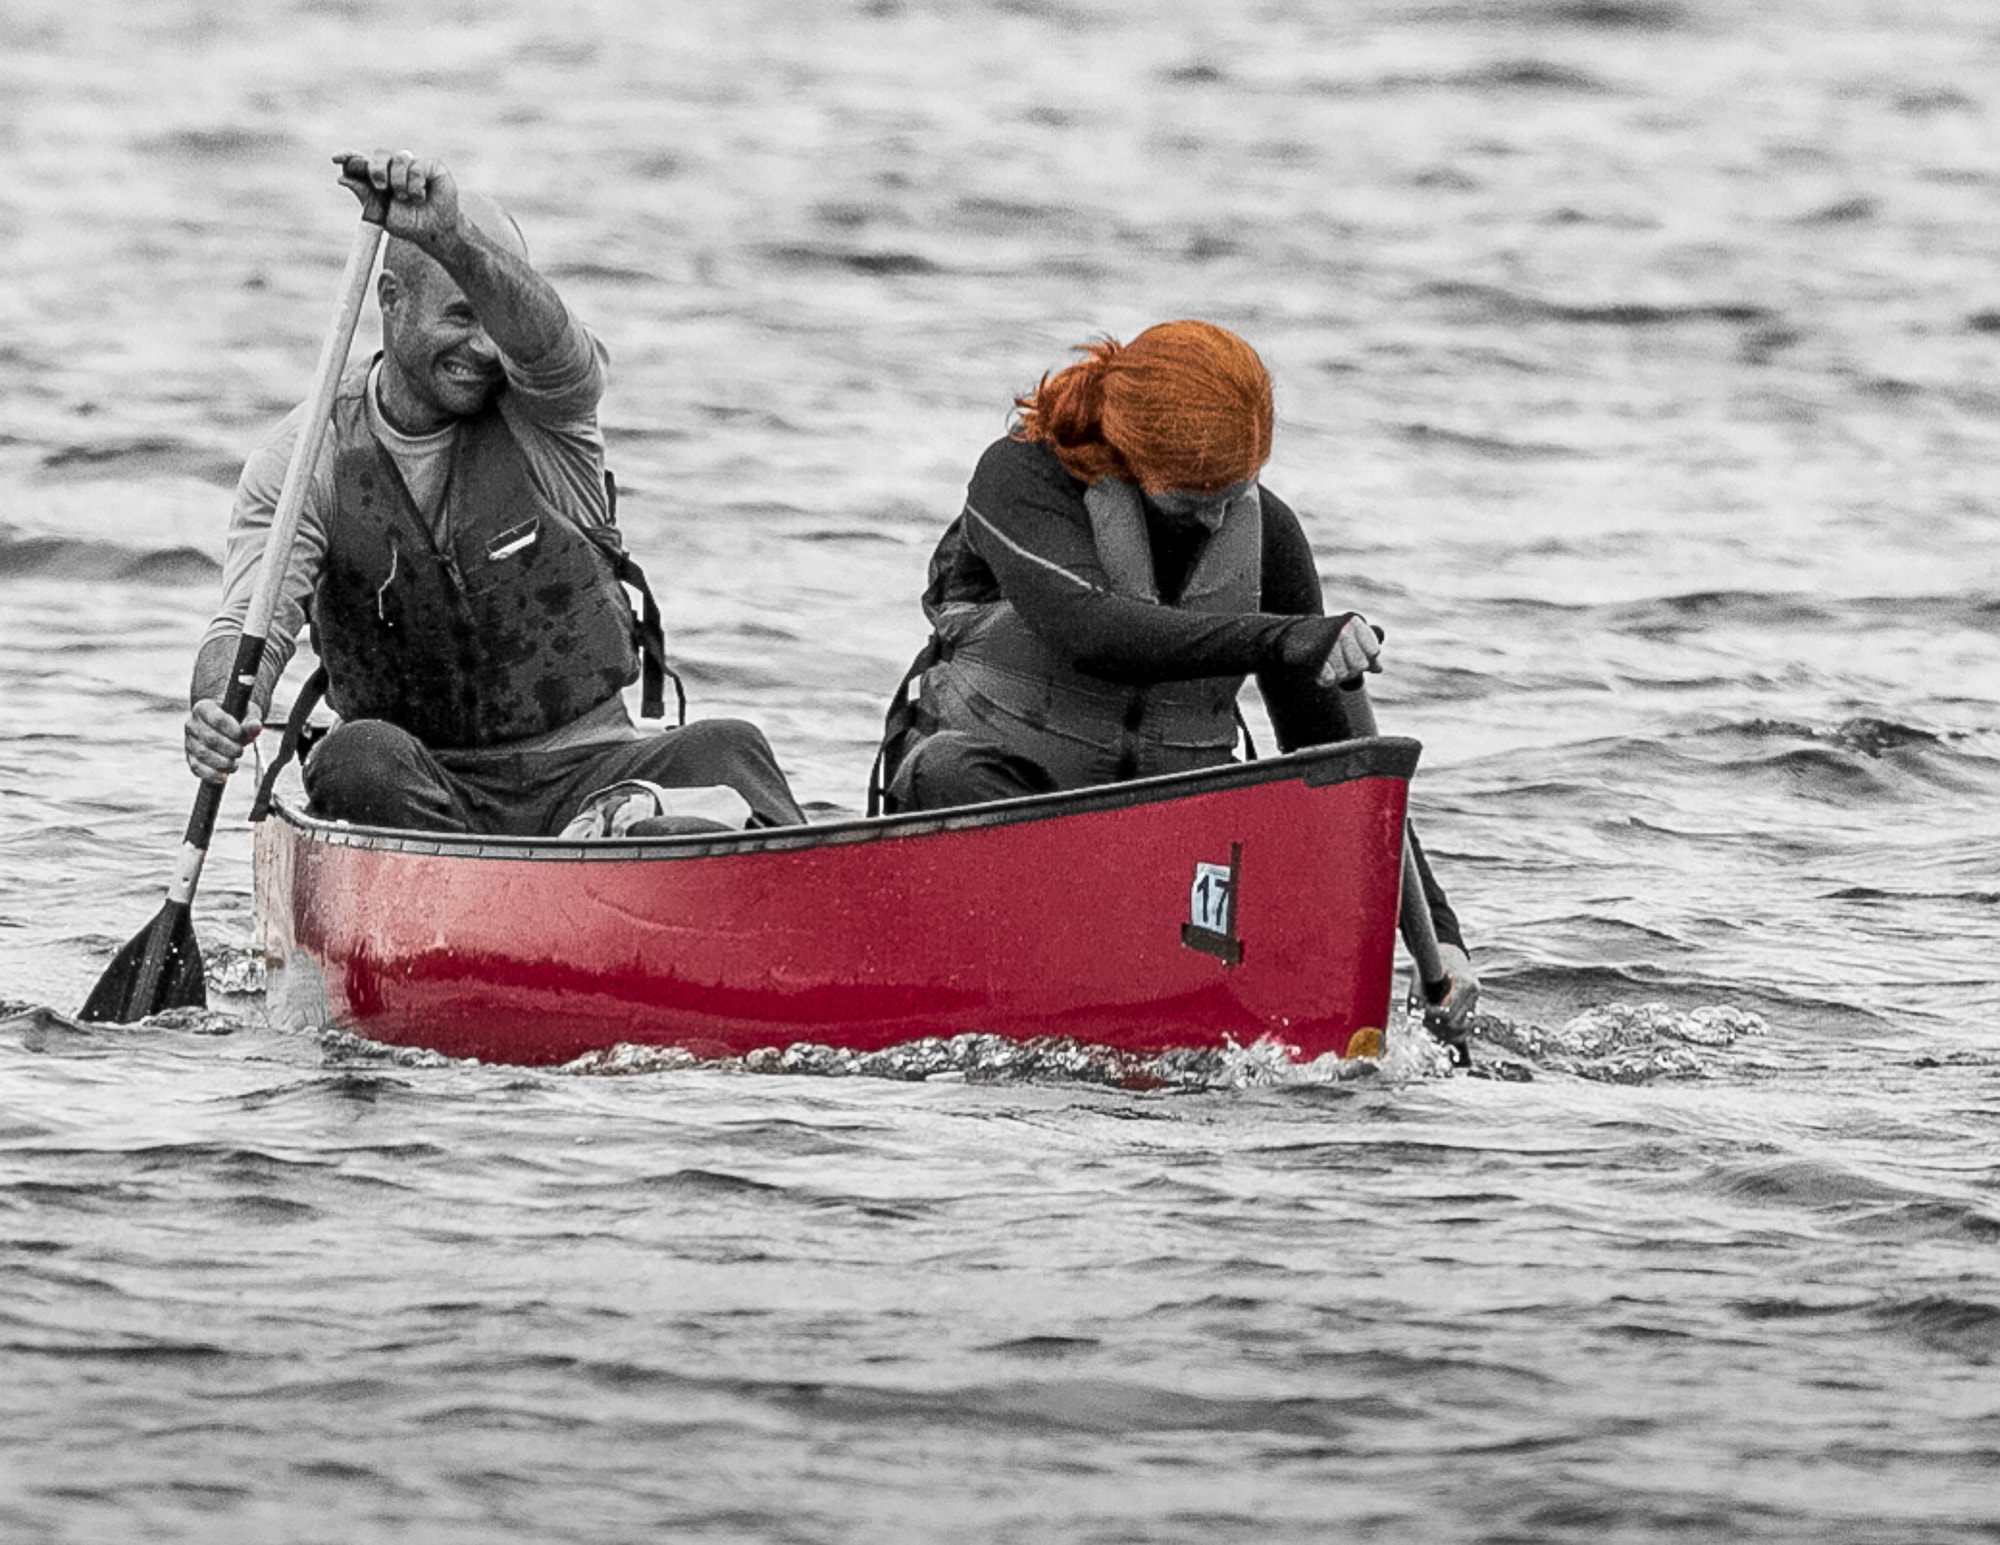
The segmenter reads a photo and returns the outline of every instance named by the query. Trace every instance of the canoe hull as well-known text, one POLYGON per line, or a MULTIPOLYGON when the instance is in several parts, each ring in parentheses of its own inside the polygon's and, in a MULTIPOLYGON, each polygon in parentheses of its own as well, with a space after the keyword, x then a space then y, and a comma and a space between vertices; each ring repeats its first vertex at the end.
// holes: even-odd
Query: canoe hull
POLYGON ((736 1055, 802 1040, 865 1051, 928 1036, 1066 1037, 1143 1054, 1274 1040, 1299 1059, 1344 1052, 1356 1029, 1385 1024, 1390 1003, 1401 830, 1415 742, 1380 739, 1228 768, 924 816, 845 821, 779 832, 588 843, 443 837, 323 824, 279 806, 256 835, 258 911, 273 1017, 286 1024, 335 1026, 379 1041, 508 1063, 552 1064, 620 1043, 683 1047, 700 1055, 736 1055))

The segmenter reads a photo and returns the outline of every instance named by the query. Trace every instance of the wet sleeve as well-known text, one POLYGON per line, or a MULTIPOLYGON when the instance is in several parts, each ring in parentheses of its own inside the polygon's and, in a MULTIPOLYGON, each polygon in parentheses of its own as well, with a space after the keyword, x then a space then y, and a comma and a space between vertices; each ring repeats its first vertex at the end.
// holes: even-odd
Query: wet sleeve
POLYGON ((606 450, 596 411, 605 383, 603 346, 585 329, 573 320, 565 344, 537 363, 531 372, 505 360, 509 388, 501 400, 502 410, 527 463, 527 469, 540 494, 582 528, 610 526, 613 514, 604 484, 606 450))
POLYGON ((1082 484, 1066 475, 1047 448, 1003 440, 990 449, 972 478, 965 515, 966 537, 1029 628, 1080 669, 1116 682, 1146 682, 1245 674, 1288 663, 1315 669, 1331 649, 1341 624, 1332 618, 1259 614, 1203 615, 1117 594, 1097 556, 1082 498, 1082 484))
POLYGON ((530 365, 502 355, 502 364, 521 415, 539 424, 556 425, 588 421, 594 424, 606 383, 607 354, 601 342, 572 315, 567 315, 567 326, 559 343, 530 365))
POLYGON ((1466 949, 1457 916, 1440 882, 1435 878, 1414 827, 1410 825, 1408 832, 1410 845, 1431 915, 1434 932, 1441 943, 1452 945, 1462 950, 1466 949))

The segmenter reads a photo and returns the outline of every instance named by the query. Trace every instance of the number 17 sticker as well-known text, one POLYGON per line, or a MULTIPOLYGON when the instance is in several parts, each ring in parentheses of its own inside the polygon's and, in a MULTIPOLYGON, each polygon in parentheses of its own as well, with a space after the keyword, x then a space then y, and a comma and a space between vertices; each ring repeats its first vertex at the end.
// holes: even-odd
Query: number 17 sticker
POLYGON ((1193 927, 1226 936, 1230 931, 1230 908, 1234 879, 1229 867, 1207 863, 1197 863, 1191 893, 1190 920, 1193 927))
POLYGON ((1241 843, 1232 843, 1228 866, 1197 861, 1190 887, 1189 921, 1180 929, 1183 945, 1216 956, 1232 967, 1242 962, 1242 944, 1236 933, 1241 862, 1241 843))

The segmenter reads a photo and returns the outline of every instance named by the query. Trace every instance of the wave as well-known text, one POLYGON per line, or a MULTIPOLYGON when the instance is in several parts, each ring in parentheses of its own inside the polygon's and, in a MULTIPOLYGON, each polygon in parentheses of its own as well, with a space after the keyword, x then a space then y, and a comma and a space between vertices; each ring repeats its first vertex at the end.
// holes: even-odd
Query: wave
POLYGON ((791 539, 806 544, 842 544, 883 545, 900 548, 906 545, 896 534, 881 529, 879 523, 866 525, 802 529, 792 534, 791 539))
POLYGON ((1925 889, 1891 890, 1876 886, 1856 885, 1828 892, 1824 899, 1838 901, 1882 902, 1900 904, 1912 902, 1956 902, 1987 906, 2000 906, 2000 890, 1977 889, 1953 890, 1925 889))
POLYGON ((109 1339, 101 1332, 91 1332, 88 1340, 66 1343, 45 1341, 0 1343, 0 1350, 9 1354, 70 1361, 121 1364, 204 1364, 242 1357, 242 1353, 214 1342, 182 1340, 164 1337, 136 1339, 109 1339))
POLYGON ((580 261, 552 262, 543 265, 543 272, 554 282, 569 282, 653 286, 666 282, 664 275, 657 270, 610 263, 599 260, 580 261))
POLYGON ((1500 286, 1468 281, 1433 281, 1419 286, 1417 292, 1454 304, 1469 318, 1513 325, 1533 321, 1548 321, 1576 325, 1610 325, 1628 327, 1650 327, 1710 322, 1769 324, 1778 314, 1762 304, 1744 301, 1690 301, 1663 303, 1618 300, 1594 303, 1558 302, 1500 286))
POLYGON ((1894 795, 1899 781, 1840 748, 1816 746, 1786 748, 1763 757, 1749 759, 1733 764, 1746 771, 1776 774, 1787 786, 1804 797, 1833 800, 1857 800, 1894 795))
POLYGON ((190 477, 225 488, 235 487, 243 463, 240 453, 219 451, 170 436, 109 437, 75 443, 45 453, 36 472, 43 481, 136 480, 165 477, 190 477))
POLYGON ((1558 442, 1536 442, 1493 435, 1454 430, 1418 421, 1395 426, 1395 433, 1413 445, 1463 450, 1501 460, 1537 460, 1587 457, 1592 454, 1579 447, 1558 442))
POLYGON ((1597 605, 1590 609, 1609 630, 1641 637, 1671 639, 1718 623, 1744 621, 1766 626, 1779 625, 1834 628, 1843 619, 1851 620, 1853 602, 1825 600, 1796 593, 1753 591, 1708 590, 1597 605))
POLYGON ((1526 58, 1494 62, 1448 77, 1441 83, 1462 88, 1481 89, 1526 90, 1590 95, 1611 94, 1615 88, 1598 76, 1572 66, 1538 58, 1526 58))
POLYGON ((1910 1199, 1893 1208, 1874 1210, 1843 1225, 1842 1231, 1865 1239, 1910 1244, 1931 1240, 1970 1240, 1989 1246, 2000 1241, 2000 1218, 1977 1203, 1955 1199, 1910 1199))
POLYGON ((1878 758, 1887 752, 1906 747, 1942 747, 1952 740, 1964 740, 1963 735, 1945 735, 1896 721, 1857 715, 1830 726, 1813 726, 1791 721, 1758 718, 1729 726, 1732 731, 1753 737, 1789 738, 1804 737, 1843 750, 1878 758))
MULTIPOLYGON (((979 194, 960 197, 952 206, 951 228, 965 235, 1037 237, 1050 230, 1074 229, 1088 222, 1089 215, 1073 205, 979 194)), ((1177 80, 1186 78, 1178 73, 1169 77, 1177 80)))
POLYGON ((1740 824, 1718 808, 1695 825, 1645 811, 1655 797, 1684 812, 1703 791, 1721 796, 1747 782, 1766 783, 1806 797, 1858 803, 1907 797, 1920 788, 1959 794, 2000 793, 2000 763, 1987 748, 1991 732, 1930 727, 1882 715, 1856 715, 1824 723, 1760 717, 1663 729, 1658 734, 1616 736, 1515 748, 1460 765, 1451 791, 1434 785, 1424 795, 1430 808, 1466 813, 1490 812, 1504 805, 1610 819, 1673 837, 1715 836, 1734 841, 1742 836, 1740 824))
POLYGON ((1423 20, 1456 28, 1470 26, 1484 29, 1502 20, 1518 25, 1589 31, 1665 33, 1689 28, 1693 20, 1685 0, 1457 0, 1431 0, 1419 14, 1423 20))
POLYGON ((1789 1211, 1862 1211, 1905 1200, 1910 1193, 1857 1168, 1821 1159, 1792 1157, 1774 1161, 1719 1165, 1700 1181, 1700 1189, 1736 1201, 1779 1206, 1789 1211))
POLYGON ((1332 1442, 1351 1442, 1380 1417, 1380 1396, 1366 1390, 1345 1396, 1289 1395, 1271 1398, 1202 1394, 1157 1383, 1103 1376, 1060 1379, 1010 1379, 943 1388, 921 1388, 880 1383, 700 1377, 627 1364, 579 1364, 578 1374, 622 1388, 635 1381, 721 1394, 810 1416, 815 1423, 844 1422, 873 1426, 1047 1434, 1054 1433, 1135 1435, 1184 1433, 1267 1434, 1332 1442))
POLYGON ((212 584, 220 574, 220 564, 210 555, 189 545, 150 550, 107 541, 26 533, 0 524, 0 581, 22 578, 48 578, 153 582, 171 584, 212 584))
POLYGON ((1679 0, 1553 0, 1535 9, 1553 22, 1580 28, 1613 31, 1669 32, 1687 27, 1691 19, 1687 6, 1679 0))
MULTIPOLYGON (((816 1424, 846 1423, 878 1428, 947 1429, 1009 1433, 1166 1434, 1193 1432, 1269 1434, 1334 1441, 1350 1439, 1382 1415, 1382 1397, 1365 1389, 1346 1396, 1234 1396, 1197 1393, 1159 1382, 1104 1376, 1081 1376, 1059 1380, 1008 1378, 941 1387, 787 1377, 763 1378, 693 1373, 654 1362, 553 1352, 522 1352, 512 1366, 622 1392, 649 1389, 677 1397, 669 1405, 700 1404, 705 1396, 806 1415, 816 1424)), ((1459 1380, 1480 1366, 1463 1359, 1411 1358, 1410 1371, 1420 1381, 1428 1375, 1459 1380)), ((978 1348, 984 1357, 1036 1359, 1039 1348, 1004 1343, 978 1348)))
POLYGON ((1779 779, 1790 789, 1806 797, 1856 803, 1906 799, 1914 787, 1925 786, 1955 792, 1978 792, 2000 786, 2000 763, 1979 748, 1981 738, 1970 731, 1936 731, 1895 719, 1862 715, 1823 725, 1760 718, 1722 725, 1704 733, 1703 740, 1725 743, 1734 738, 1751 742, 1751 753, 1722 760, 1718 767, 1748 776, 1779 779))
POLYGON ((1810 227, 1834 226, 1871 221, 1880 213, 1880 202, 1870 197, 1856 197, 1835 201, 1794 218, 1794 224, 1810 227))
POLYGON ((1969 1362, 1985 1366, 2000 1358, 2000 1304, 1952 1295, 1931 1295, 1906 1302, 1878 1307, 1869 1315, 1879 1329, 1906 1335, 1930 1349, 1965 1358, 1969 1362))
POLYGON ((1739 1006, 1709 1003, 1682 1010, 1658 1001, 1638 1004, 1616 1001, 1583 1010, 1556 1026, 1544 1026, 1495 1015, 1474 1015, 1472 1029, 1475 1071, 1484 1064, 1490 1077, 1531 1077, 1537 1072, 1554 1072, 1603 1083, 1634 1084, 1713 1077, 1716 1054, 1746 1038, 1764 1036, 1769 1029, 1761 1014, 1739 1006), (1506 1054, 1526 1059, 1526 1066, 1507 1063, 1506 1054))
MULTIPOLYGON (((1927 628, 1961 627, 2000 632, 2000 592, 1978 590, 1898 595, 1844 595, 1768 590, 1704 589, 1613 601, 1572 602, 1545 596, 1512 597, 1493 603, 1505 612, 1528 615, 1544 612, 1589 620, 1609 631, 1669 639, 1721 624, 1815 628, 1841 635, 1870 622, 1905 622, 1919 615, 1927 628)), ((1592 551, 1588 537, 1544 539, 1520 550, 1540 555, 1559 556, 1592 551)))
POLYGON ((145 157, 164 157, 188 162, 210 161, 232 164, 246 156, 281 152, 295 148, 300 142, 292 131, 237 124, 211 127, 178 129, 137 140, 135 147, 145 157))
POLYGON ((1508 961, 1497 945, 1482 951, 1481 977, 1485 995, 1553 1023, 1505 1020, 1498 1016, 1475 1016, 1475 1033, 1528 1057, 1585 1058, 1643 1045, 1733 1045, 1747 1036, 1763 1034, 1770 1018, 1812 1024, 1818 1037, 1875 1035, 1894 1026, 1892 1018, 1842 1000, 1740 979, 1741 972, 1715 979, 1639 961, 1623 964, 1508 961))
POLYGON ((897 249, 847 248, 818 243, 789 243, 764 247, 764 255, 779 266, 795 270, 841 269, 869 277, 887 277, 936 274, 944 271, 941 264, 919 253, 897 249))
POLYGON ((797 1199, 797 1193, 785 1186, 720 1171, 700 1168, 683 1168, 664 1175, 639 1178, 634 1184, 642 1188, 688 1197, 730 1200, 767 1200, 779 1201, 797 1199))
POLYGON ((1451 72, 1399 71, 1372 77, 1325 78, 1300 89, 1323 96, 1346 97, 1430 91, 1455 91, 1559 94, 1577 96, 1611 96, 1624 90, 1602 77, 1567 64, 1531 56, 1511 59, 1502 59, 1451 72))

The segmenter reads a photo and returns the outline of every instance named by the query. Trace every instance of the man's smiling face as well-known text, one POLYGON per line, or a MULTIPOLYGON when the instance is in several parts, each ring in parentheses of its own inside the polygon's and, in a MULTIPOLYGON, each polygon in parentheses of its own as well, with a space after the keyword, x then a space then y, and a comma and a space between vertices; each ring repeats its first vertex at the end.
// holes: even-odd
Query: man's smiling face
POLYGON ((467 416, 481 408, 503 377, 499 353, 458 286, 437 265, 425 263, 385 275, 382 290, 385 354, 397 377, 390 407, 399 428, 416 434, 440 428, 449 420, 467 416))

